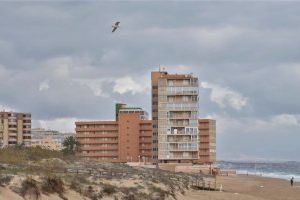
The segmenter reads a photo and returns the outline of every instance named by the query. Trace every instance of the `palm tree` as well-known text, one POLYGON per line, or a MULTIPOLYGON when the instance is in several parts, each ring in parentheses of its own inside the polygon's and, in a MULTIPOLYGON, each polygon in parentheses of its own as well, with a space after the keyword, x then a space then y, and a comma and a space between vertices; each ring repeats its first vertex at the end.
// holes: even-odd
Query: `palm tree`
POLYGON ((74 136, 70 136, 66 138, 65 139, 63 142, 64 150, 66 153, 74 154, 78 149, 80 144, 79 143, 74 136))

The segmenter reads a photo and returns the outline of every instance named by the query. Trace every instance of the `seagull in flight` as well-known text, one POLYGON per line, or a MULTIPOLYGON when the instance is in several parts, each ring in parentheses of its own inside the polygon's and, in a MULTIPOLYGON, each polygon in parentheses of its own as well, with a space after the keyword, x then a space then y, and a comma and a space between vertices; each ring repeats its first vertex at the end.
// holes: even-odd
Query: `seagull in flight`
POLYGON ((112 26, 113 30, 112 28, 112 33, 116 31, 120 26, 119 27, 120 22, 117 22, 112 26))

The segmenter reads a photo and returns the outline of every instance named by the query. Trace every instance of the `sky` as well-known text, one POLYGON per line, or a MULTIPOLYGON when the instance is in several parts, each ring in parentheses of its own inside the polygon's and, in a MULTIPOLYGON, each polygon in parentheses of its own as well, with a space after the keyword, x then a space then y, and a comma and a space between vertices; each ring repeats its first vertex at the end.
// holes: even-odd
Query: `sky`
POLYGON ((114 118, 114 103, 121 102, 142 107, 151 112, 151 97, 150 72, 166 66, 168 73, 192 73, 200 79, 200 95, 199 114, 202 118, 207 117, 217 119, 217 156, 219 160, 265 160, 269 161, 300 160, 300 21, 300 2, 120 2, 80 1, 46 2, 0 2, 0 109, 9 111, 32 112, 33 127, 40 127, 74 132, 74 120, 98 120, 114 118), (115 33, 111 34, 111 26, 116 21, 121 21, 121 27, 115 33))

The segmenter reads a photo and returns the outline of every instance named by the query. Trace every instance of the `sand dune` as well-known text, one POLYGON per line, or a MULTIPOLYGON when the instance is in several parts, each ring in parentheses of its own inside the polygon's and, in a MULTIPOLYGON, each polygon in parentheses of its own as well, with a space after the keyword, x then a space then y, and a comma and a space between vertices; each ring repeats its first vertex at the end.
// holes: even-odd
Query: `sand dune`
MULTIPOLYGON (((255 176, 251 176, 237 175, 239 176, 225 177, 218 177, 218 187, 222 185, 224 192, 206 191, 200 191, 194 190, 186 191, 185 195, 178 194, 177 199, 180 200, 300 200, 300 184, 296 183, 294 187, 290 186, 288 181, 279 179, 267 178, 255 176)), ((0 200, 22 200, 23 198, 9 189, 8 187, 0 187, 0 200)), ((69 190, 65 193, 65 197, 71 200, 75 200, 88 199, 85 197, 81 196, 77 193, 73 191, 69 190)), ((51 195, 47 196, 43 194, 41 200, 59 200, 60 198, 56 195, 51 195)), ((104 199, 110 199, 108 196, 104 199)))

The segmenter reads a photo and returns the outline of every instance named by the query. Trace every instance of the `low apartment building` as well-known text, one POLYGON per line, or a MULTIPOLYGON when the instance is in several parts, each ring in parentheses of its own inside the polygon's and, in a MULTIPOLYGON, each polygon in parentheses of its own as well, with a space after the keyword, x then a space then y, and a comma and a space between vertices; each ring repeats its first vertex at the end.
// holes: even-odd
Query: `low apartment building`
POLYGON ((212 164, 216 162, 216 121, 212 119, 200 119, 198 120, 199 124, 199 127, 198 125, 199 131, 199 159, 198 163, 203 164, 212 164))
POLYGON ((40 147, 52 150, 58 150, 58 151, 63 149, 63 143, 65 139, 66 138, 70 136, 75 136, 75 134, 73 133, 62 133, 58 131, 52 130, 46 130, 42 128, 36 128, 31 130, 32 135, 31 142, 31 146, 33 147, 40 146, 40 147))
POLYGON ((80 150, 79 155, 87 159, 97 160, 103 162, 152 162, 152 121, 148 120, 148 116, 147 112, 140 108, 134 107, 130 107, 125 104, 116 104, 116 121, 96 121, 76 122, 76 137, 80 145, 80 150))
POLYGON ((26 146, 30 146, 31 138, 31 115, 30 113, 26 113, 8 112, 2 111, 4 112, 0 112, 0 147, 13 146, 11 145, 23 144, 26 146))

